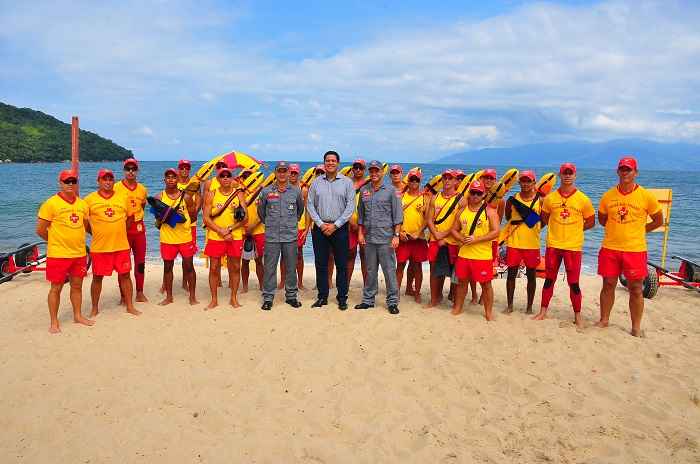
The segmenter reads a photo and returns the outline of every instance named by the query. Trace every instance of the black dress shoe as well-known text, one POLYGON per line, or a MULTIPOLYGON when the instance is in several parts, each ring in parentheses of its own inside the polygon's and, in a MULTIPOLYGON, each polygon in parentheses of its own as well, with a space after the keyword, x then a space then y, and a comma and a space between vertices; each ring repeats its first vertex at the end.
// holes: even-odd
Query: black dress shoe
POLYGON ((310 306, 313 308, 319 308, 328 304, 327 299, 323 299, 319 298, 310 306))
POLYGON ((298 308, 302 306, 302 303, 299 301, 295 299, 290 299, 285 301, 286 303, 294 308, 298 308))
POLYGON ((348 307, 347 302, 339 302, 338 304, 339 310, 344 311, 345 309, 346 311, 348 307))
POLYGON ((364 309, 373 308, 374 306, 375 305, 370 305, 366 303, 360 303, 353 308, 358 309, 364 309))
POLYGON ((389 305, 388 308, 388 312, 391 314, 398 314, 399 312, 399 310, 398 305, 389 305))
POLYGON ((271 310, 272 306, 272 302, 270 301, 264 301, 261 307, 262 310, 271 310))

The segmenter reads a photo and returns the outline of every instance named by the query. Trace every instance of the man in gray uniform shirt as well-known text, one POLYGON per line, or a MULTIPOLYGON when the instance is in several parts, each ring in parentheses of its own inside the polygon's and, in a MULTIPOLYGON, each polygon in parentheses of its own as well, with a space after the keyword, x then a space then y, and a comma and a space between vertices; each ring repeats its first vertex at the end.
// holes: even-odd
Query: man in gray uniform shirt
POLYGON ((378 289, 378 265, 381 265, 387 288, 387 305, 389 313, 398 314, 399 291, 396 273, 396 259, 395 250, 398 246, 400 227, 403 221, 403 211, 401 201, 395 193, 393 186, 388 187, 384 185, 381 172, 382 164, 378 161, 374 160, 369 163, 370 183, 360 188, 360 197, 358 207, 358 223, 359 227, 358 240, 361 245, 365 245, 365 258, 367 269, 367 281, 363 290, 362 303, 355 306, 356 310, 374 307, 375 299, 378 289))
MULTIPOLYGON (((288 183, 288 171, 289 167, 287 161, 279 161, 275 167, 276 178, 275 182, 261 191, 257 208, 261 222, 265 224, 265 236, 263 298, 262 310, 271 310, 277 284, 276 280, 278 261, 281 255, 287 269, 295 269, 297 257, 297 224, 304 212, 304 204, 302 194, 299 188, 288 183)), ((294 308, 300 307, 302 303, 297 300, 298 289, 295 272, 287 272, 285 282, 285 302, 294 308)))

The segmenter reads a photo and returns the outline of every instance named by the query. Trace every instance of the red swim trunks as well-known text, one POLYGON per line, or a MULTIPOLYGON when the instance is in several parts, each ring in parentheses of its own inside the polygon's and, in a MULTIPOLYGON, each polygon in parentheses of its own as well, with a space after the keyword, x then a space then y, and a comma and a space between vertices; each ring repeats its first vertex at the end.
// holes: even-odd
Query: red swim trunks
POLYGON ((540 259, 540 253, 539 249, 524 249, 511 247, 507 247, 506 258, 506 265, 509 267, 518 267, 523 261, 526 268, 535 269, 539 265, 540 259))
POLYGON ((87 273, 87 256, 75 258, 56 258, 48 257, 46 261, 46 280, 52 283, 64 283, 67 277, 85 277, 87 273))
MULTIPOLYGON (((429 262, 434 262, 437 258, 440 246, 439 246, 437 241, 431 240, 428 245, 428 253, 427 257, 429 262)), ((459 249, 459 246, 450 244, 447 244, 450 264, 455 264, 459 249)))
POLYGON ((223 241, 208 239, 204 252, 205 255, 212 258, 219 258, 225 255, 229 257, 238 258, 242 256, 243 245, 244 241, 243 240, 223 241))
POLYGON ((428 258, 428 246, 426 241, 421 239, 416 239, 398 243, 399 245, 396 251, 397 260, 399 263, 403 263, 407 261, 418 262, 425 262, 428 258))
POLYGON ((456 277, 461 281, 467 280, 481 283, 490 282, 493 278, 493 262, 491 259, 485 260, 467 259, 467 258, 458 257, 455 266, 456 277))
POLYGON ((161 243, 160 246, 161 256, 163 260, 168 261, 173 261, 179 253, 181 257, 186 258, 192 257, 196 252, 196 248, 193 242, 189 242, 180 244, 169 244, 161 243))
POLYGON ((113 271, 115 271, 119 274, 129 273, 131 270, 131 249, 111 252, 91 252, 92 266, 92 271, 94 275, 101 276, 111 276, 113 271))
POLYGON ((598 274, 604 277, 619 277, 622 273, 629 280, 642 280, 647 277, 647 252, 630 252, 607 249, 602 247, 599 252, 598 261, 598 274))

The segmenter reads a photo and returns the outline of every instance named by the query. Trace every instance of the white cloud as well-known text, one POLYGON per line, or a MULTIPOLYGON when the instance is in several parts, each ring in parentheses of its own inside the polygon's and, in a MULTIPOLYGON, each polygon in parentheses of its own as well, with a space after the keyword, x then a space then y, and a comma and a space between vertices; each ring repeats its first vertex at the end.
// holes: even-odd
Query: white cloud
POLYGON ((148 126, 142 126, 132 132, 135 133, 133 134, 149 137, 153 137, 154 135, 154 131, 148 126))

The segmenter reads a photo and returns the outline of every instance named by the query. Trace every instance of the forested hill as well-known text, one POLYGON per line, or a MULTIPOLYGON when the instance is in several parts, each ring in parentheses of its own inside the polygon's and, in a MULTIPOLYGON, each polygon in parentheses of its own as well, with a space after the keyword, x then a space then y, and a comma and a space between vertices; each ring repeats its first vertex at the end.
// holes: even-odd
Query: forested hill
MULTIPOLYGON (((71 126, 47 114, 27 108, 19 108, 0 102, 0 161, 10 160, 14 162, 49 162, 71 160, 71 126)), ((80 161, 122 160, 133 156, 132 152, 116 144, 89 131, 80 130, 80 161)))

